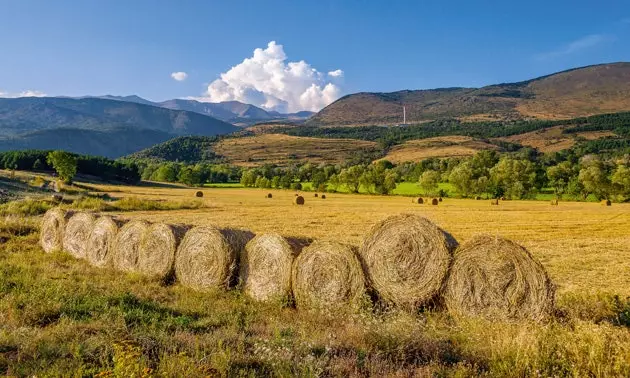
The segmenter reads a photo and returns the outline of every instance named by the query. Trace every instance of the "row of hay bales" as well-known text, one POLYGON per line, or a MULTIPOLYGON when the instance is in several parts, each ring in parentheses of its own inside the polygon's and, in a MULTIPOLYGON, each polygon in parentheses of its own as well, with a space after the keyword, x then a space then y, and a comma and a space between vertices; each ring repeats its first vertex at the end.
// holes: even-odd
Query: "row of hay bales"
POLYGON ((416 197, 412 199, 412 203, 419 204, 423 204, 425 203, 427 204, 438 205, 440 201, 441 202, 443 201, 442 197, 429 199, 424 199, 421 197, 416 197))
POLYGON ((297 308, 360 307, 375 299, 380 303, 414 311, 425 306, 445 307, 454 315, 481 315, 489 317, 543 319, 551 314, 554 304, 554 287, 543 267, 522 246, 498 237, 478 236, 461 245, 448 233, 425 218, 410 214, 392 216, 373 226, 359 248, 331 241, 311 241, 288 239, 276 234, 260 234, 256 236, 247 231, 221 229, 209 226, 190 227, 148 223, 138 220, 125 223, 114 218, 83 213, 74 213, 53 209, 45 214, 41 231, 41 245, 47 253, 62 249, 99 267, 108 266, 127 272, 136 272, 162 278, 174 277, 183 285, 198 290, 205 290, 238 286, 249 296, 259 301, 294 300, 297 308))

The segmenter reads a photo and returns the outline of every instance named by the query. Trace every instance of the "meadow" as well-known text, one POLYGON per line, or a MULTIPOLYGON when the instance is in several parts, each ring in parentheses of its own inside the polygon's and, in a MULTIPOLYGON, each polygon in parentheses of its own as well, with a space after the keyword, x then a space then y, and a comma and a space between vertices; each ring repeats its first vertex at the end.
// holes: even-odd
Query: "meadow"
POLYGON ((109 209, 109 214, 160 222, 242 228, 258 233, 275 231, 285 236, 333 240, 358 245, 370 226, 390 215, 408 212, 426 216, 462 242, 479 233, 500 235, 522 244, 545 266, 557 288, 557 310, 554 319, 547 323, 455 319, 436 309, 426 309, 414 314, 380 308, 354 313, 314 313, 298 311, 288 305, 254 303, 238 291, 201 293, 180 286, 91 266, 62 253, 46 255, 37 244, 37 217, 5 217, 0 226, 4 242, 0 247, 0 374, 19 376, 381 376, 490 376, 494 377, 565 376, 630 376, 630 204, 614 204, 610 208, 594 203, 561 202, 558 207, 542 201, 502 201, 499 206, 491 206, 488 200, 446 199, 437 206, 412 204, 410 197, 333 194, 322 200, 305 191, 305 206, 293 206, 294 191, 229 188, 205 188, 203 198, 195 199, 197 189, 175 186, 120 186, 78 183, 90 193, 138 204, 143 200, 180 203, 194 199, 203 205, 195 208, 161 207, 155 210, 109 209))

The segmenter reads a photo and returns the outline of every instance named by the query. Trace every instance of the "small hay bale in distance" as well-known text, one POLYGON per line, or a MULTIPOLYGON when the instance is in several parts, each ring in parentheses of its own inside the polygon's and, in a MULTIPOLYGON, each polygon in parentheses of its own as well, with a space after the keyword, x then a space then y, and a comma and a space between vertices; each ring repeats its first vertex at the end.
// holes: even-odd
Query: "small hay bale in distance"
POLYGON ((202 191, 197 191, 195 194, 196 197, 201 198, 205 195, 204 194, 202 191))
POLYGON ((437 198, 433 198, 431 201, 432 206, 433 205, 437 205, 439 204, 439 200, 437 198))
POLYGON ((419 197, 412 199, 412 203, 421 204, 425 203, 424 202, 423 198, 419 197))
POLYGON ((326 199, 326 195, 324 194, 322 194, 321 197, 321 199, 326 199))
POLYGON ((611 206, 611 201, 608 199, 604 200, 602 200, 601 203, 601 205, 606 206, 611 206))
POLYGON ((268 193, 266 196, 266 198, 272 198, 273 197, 272 193, 268 193))
POLYGON ((176 251, 185 234, 187 227, 179 225, 170 225, 159 223, 149 226, 143 236, 140 243, 138 254, 137 270, 141 273, 155 278, 166 279, 170 277, 174 271, 174 266, 176 251))
POLYGON ((89 236, 87 245, 86 258, 91 265, 98 267, 103 267, 111 265, 114 254, 114 248, 116 236, 123 222, 108 216, 101 216, 94 222, 92 230, 89 236))
POLYGON ((558 199, 552 199, 550 202, 551 205, 554 206, 558 206, 559 202, 558 199))
POLYGON ((523 319, 542 320, 553 312, 555 289, 543 266, 531 256, 526 249, 511 241, 501 238, 482 234, 461 245, 454 254, 454 260, 444 293, 445 300, 448 310, 455 315, 469 315, 505 319, 523 319))
POLYGON ((198 226, 187 231, 178 248, 175 260, 175 274, 177 279, 182 285, 201 291, 211 290, 229 287, 236 269, 238 256, 247 243, 253 236, 252 232, 237 230, 222 230, 212 226, 198 226))
POLYGON ((314 193, 314 197, 317 198, 318 197, 318 193, 314 193))
POLYGON ((126 272, 139 272, 138 263, 140 246, 145 234, 150 226, 148 222, 141 220, 132 220, 121 228, 118 233, 115 240, 113 262, 113 266, 118 270, 126 272))
POLYGON ((443 202, 443 198, 441 197, 439 197, 438 200, 439 202, 443 202))
POLYGON ((476 200, 480 200, 483 199, 479 196, 476 196, 475 199, 476 200))
POLYGON ((368 281, 383 302, 411 310, 430 303, 439 292, 448 272, 453 251, 457 244, 452 236, 427 219, 414 214, 400 214, 388 218, 373 226, 364 239, 359 255, 362 261, 368 281))
POLYGON ((41 223, 40 234, 40 245, 46 253, 51 253, 57 251, 61 251, 63 248, 63 240, 66 224, 67 222, 74 213, 72 212, 67 212, 58 208, 52 208, 46 212, 41 223))
POLYGON ((291 297, 291 280, 292 264, 300 249, 296 244, 292 244, 286 239, 278 234, 271 233, 257 235, 247 243, 240 256, 240 270, 239 277, 245 294, 258 301, 271 301, 276 300, 281 301, 291 297))
POLYGON ((312 309, 335 308, 342 308, 346 306, 350 308, 359 308, 365 299, 365 279, 361 264, 351 246, 329 241, 315 241, 301 252, 293 263, 292 276, 292 288, 297 308, 312 309))
POLYGON ((497 199, 491 199, 491 205, 499 205, 499 200, 497 199))
POLYGON ((304 197, 297 195, 294 199, 294 204, 299 205, 304 205, 305 201, 304 197))
POLYGON ((63 249, 74 257, 81 259, 86 258, 90 233, 92 232, 96 218, 93 214, 85 212, 77 212, 68 219, 64 232, 63 243, 63 249))
POLYGON ((500 197, 501 202, 502 201, 506 201, 506 197, 500 197))

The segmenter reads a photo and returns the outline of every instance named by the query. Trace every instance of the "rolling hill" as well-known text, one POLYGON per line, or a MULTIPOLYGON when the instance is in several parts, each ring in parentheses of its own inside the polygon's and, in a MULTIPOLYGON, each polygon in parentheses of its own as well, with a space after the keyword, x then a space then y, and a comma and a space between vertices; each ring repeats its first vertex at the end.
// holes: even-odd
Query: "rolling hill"
POLYGON ((345 96, 326 107, 307 121, 308 125, 388 125, 402 123, 403 105, 406 109, 408 123, 418 123, 435 119, 456 118, 468 120, 565 119, 630 110, 630 63, 610 63, 579 68, 521 82, 493 85, 480 88, 450 88, 423 90, 409 90, 387 93, 376 93, 364 92, 345 96))
POLYGON ((0 150, 37 148, 44 149, 64 149, 72 152, 96 154, 111 157, 116 157, 128 154, 180 135, 199 135, 208 136, 231 133, 240 128, 220 120, 193 112, 166 109, 137 103, 93 98, 74 99, 68 98, 32 98, 0 99, 0 150))

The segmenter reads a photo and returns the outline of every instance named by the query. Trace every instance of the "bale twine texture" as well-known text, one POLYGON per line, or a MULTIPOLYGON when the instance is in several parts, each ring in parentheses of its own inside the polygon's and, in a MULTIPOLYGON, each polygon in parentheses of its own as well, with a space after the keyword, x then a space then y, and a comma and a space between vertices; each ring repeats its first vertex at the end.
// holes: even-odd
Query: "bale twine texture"
POLYGON ((212 226, 197 226, 188 231, 179 245, 175 261, 175 273, 178 280, 183 285, 198 290, 209 290, 229 287, 237 266, 237 258, 247 243, 254 235, 247 231, 227 229, 222 230, 212 226))
POLYGON ((440 290, 448 272, 452 257, 452 252, 457 245, 456 239, 427 219, 417 215, 409 214, 400 214, 388 218, 373 226, 364 239, 360 254, 365 269, 369 284, 376 292, 382 301, 412 310, 429 303, 434 299, 440 290))
POLYGON ((40 245, 46 253, 51 253, 57 251, 61 251, 63 248, 63 240, 66 223, 74 213, 64 211, 58 208, 52 208, 46 212, 42 220, 40 231, 40 245))
POLYGON ((111 265, 114 254, 114 248, 116 236, 120 227, 125 223, 124 222, 108 216, 100 216, 94 223, 88 239, 87 245, 86 258, 91 265, 98 267, 103 267, 111 265))
POLYGON ((148 227, 141 240, 138 253, 137 270, 141 273, 155 278, 164 279, 170 278, 174 270, 174 265, 177 248, 184 236, 188 227, 179 225, 170 225, 159 223, 148 227))
POLYGON ((313 309, 350 307, 348 308, 359 308, 365 299, 365 279, 361 264, 352 247, 339 243, 327 241, 316 241, 303 250, 294 261, 292 272, 292 287, 296 305, 299 308, 313 309))
POLYGON ((142 240, 150 225, 148 222, 141 220, 132 220, 121 228, 118 233, 115 240, 113 262, 114 267, 118 270, 126 272, 139 272, 138 265, 140 245, 142 240))
POLYGON ((96 218, 93 214, 85 212, 77 212, 68 219, 65 229, 63 240, 63 249, 76 258, 86 258, 89 237, 94 225, 96 218))
POLYGON ((240 261, 240 272, 239 276, 244 292, 253 299, 260 301, 285 300, 291 296, 291 272, 293 261, 301 249, 300 245, 284 238, 278 234, 272 233, 258 235, 248 242, 246 246, 241 252, 240 261))
POLYGON ((297 195, 294 200, 294 204, 299 205, 304 205, 305 202, 304 197, 297 195))
POLYGON ((481 235, 473 238, 459 247, 454 256, 454 262, 446 286, 444 294, 446 304, 450 312, 457 315, 476 315, 494 318, 525 318, 535 320, 542 320, 551 314, 554 306, 555 289, 543 266, 533 258, 526 249, 511 241, 487 235, 481 235))

